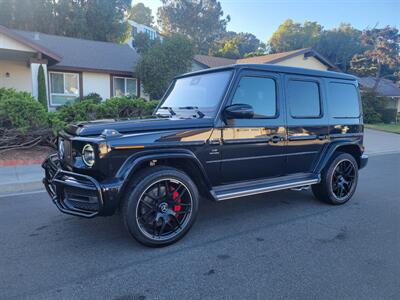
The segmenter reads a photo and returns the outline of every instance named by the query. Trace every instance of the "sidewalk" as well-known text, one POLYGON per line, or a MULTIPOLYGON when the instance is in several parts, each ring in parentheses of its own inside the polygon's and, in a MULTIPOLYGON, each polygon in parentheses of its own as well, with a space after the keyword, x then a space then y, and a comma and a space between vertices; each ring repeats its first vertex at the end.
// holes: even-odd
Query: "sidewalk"
POLYGON ((9 194, 23 192, 35 191, 45 189, 42 183, 42 179, 44 175, 44 170, 42 169, 40 164, 34 164, 32 165, 22 165, 12 166, 0 167, 0 195, 4 195, 9 194))

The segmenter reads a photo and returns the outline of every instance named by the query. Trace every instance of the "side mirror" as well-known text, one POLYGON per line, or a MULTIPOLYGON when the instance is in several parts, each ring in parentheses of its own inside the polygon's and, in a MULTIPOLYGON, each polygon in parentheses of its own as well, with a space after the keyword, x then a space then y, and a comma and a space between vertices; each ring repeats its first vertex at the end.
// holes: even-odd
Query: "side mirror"
POLYGON ((232 104, 234 105, 227 106, 224 110, 223 114, 226 119, 249 119, 253 118, 254 114, 253 108, 251 105, 245 104, 232 104))

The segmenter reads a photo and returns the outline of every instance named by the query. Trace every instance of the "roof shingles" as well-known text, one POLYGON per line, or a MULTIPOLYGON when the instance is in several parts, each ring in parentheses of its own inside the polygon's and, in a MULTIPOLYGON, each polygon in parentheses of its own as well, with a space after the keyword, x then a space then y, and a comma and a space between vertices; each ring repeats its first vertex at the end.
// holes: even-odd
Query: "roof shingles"
MULTIPOLYGON (((377 93, 383 96, 394 97, 400 97, 400 87, 396 86, 396 85, 393 81, 386 79, 382 78, 379 82, 377 89, 377 93)), ((375 82, 375 78, 371 77, 359 77, 358 80, 362 88, 366 89, 370 89, 374 87, 375 82)))
POLYGON ((110 72, 116 72, 133 73, 139 57, 136 51, 126 44, 120 44, 80 39, 32 32, 16 30, 10 30, 19 36, 33 43, 46 48, 57 54, 61 57, 61 61, 52 67, 54 69, 79 69, 96 70, 110 72))
POLYGON ((321 55, 309 47, 296 50, 278 53, 251 57, 239 59, 229 59, 220 57, 216 57, 201 55, 195 55, 194 60, 210 68, 215 67, 219 67, 234 64, 265 64, 269 63, 272 64, 296 56, 304 54, 314 56, 323 63, 332 69, 336 69, 336 67, 321 55))

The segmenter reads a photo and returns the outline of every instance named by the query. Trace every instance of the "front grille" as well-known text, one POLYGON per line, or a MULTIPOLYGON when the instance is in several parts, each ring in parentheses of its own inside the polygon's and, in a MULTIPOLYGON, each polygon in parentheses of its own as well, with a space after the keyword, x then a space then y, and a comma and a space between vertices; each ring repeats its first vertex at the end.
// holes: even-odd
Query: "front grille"
POLYGON ((98 200, 98 193, 95 185, 91 182, 82 178, 81 180, 74 179, 68 176, 63 176, 62 179, 67 182, 73 185, 71 186, 65 186, 63 195, 62 200, 65 206, 71 209, 78 209, 88 211, 98 211, 100 207, 98 200))
POLYGON ((64 197, 64 204, 68 207, 70 208, 79 209, 87 211, 98 211, 99 209, 99 204, 96 197, 87 196, 83 196, 78 194, 72 193, 66 191, 64 197))

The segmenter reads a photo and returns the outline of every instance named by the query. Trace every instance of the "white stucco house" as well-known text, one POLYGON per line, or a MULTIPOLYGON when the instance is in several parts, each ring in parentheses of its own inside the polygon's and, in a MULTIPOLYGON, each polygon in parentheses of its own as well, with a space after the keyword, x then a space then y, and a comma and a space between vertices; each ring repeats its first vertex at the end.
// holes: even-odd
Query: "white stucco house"
POLYGON ((202 55, 195 55, 192 65, 192 71, 215 67, 219 67, 232 64, 272 64, 321 70, 331 70, 338 71, 337 67, 312 48, 305 48, 286 52, 284 52, 239 59, 232 59, 202 55))
POLYGON ((154 40, 158 38, 158 39, 162 40, 163 36, 155 29, 149 26, 144 25, 136 22, 132 20, 128 20, 127 22, 131 27, 131 35, 127 42, 130 46, 135 47, 135 36, 139 33, 146 33, 149 37, 150 39, 154 40))
MULTIPOLYGON (((388 109, 396 109, 398 114, 400 114, 400 87, 394 82, 388 79, 382 78, 379 82, 376 91, 379 96, 385 97, 386 101, 384 106, 388 109)), ((376 79, 372 77, 362 77, 358 78, 359 84, 360 82, 361 91, 367 91, 372 89, 376 83, 376 79)))
POLYGON ((90 93, 98 93, 104 100, 113 96, 128 95, 141 96, 140 83, 134 71, 139 56, 133 48, 126 44, 119 44, 65 37, 34 32, 23 31, 10 29, 0 25, 0 87, 16 88, 16 90, 30 92, 36 98, 38 94, 38 70, 40 65, 44 67, 48 97, 48 104, 50 111, 72 100, 90 93))

